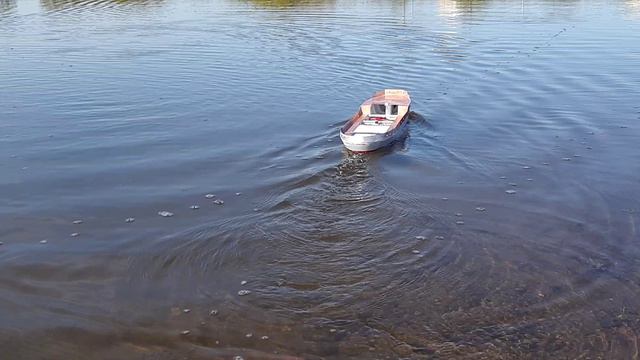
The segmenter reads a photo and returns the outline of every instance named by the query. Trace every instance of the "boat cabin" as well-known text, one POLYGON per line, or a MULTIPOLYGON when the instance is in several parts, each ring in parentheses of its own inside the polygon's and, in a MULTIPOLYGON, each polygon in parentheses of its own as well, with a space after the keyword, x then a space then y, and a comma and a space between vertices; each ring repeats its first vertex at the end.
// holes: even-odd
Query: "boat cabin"
POLYGON ((345 125, 342 130, 346 135, 361 134, 384 134, 392 130, 404 119, 408 112, 411 101, 407 91, 396 89, 387 89, 376 93, 362 104, 358 113, 349 121, 345 125))
POLYGON ((395 104, 385 103, 372 103, 371 106, 369 116, 370 118, 377 117, 389 120, 395 120, 398 114, 398 109, 399 105, 395 104))

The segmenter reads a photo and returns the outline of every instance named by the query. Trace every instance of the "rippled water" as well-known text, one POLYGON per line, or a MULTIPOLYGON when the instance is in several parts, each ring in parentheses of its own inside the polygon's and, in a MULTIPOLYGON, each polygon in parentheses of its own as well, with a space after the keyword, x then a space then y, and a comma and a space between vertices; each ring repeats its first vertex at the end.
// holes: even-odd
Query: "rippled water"
POLYGON ((640 3, 636 1, 403 1, 61 0, 0 0, 0 348, 3 359, 99 359, 320 358, 638 358, 640 329, 640 69, 640 3), (348 153, 339 142, 338 129, 368 95, 386 87, 407 88, 414 99, 408 138, 389 149, 366 155, 348 153))

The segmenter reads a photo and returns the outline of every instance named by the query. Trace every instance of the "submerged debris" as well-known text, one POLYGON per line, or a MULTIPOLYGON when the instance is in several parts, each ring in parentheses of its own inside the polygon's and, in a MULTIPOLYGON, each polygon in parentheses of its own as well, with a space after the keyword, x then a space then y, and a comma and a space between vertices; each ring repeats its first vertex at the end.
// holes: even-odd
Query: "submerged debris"
POLYGON ((237 294, 240 296, 244 296, 250 294, 251 292, 250 290, 246 290, 242 289, 244 290, 239 290, 237 294))
POLYGON ((3 245, 4 245, 4 243, 0 241, 0 246, 3 245))
POLYGON ((126 223, 133 223, 135 220, 135 218, 131 217, 127 218, 125 220, 126 223))
POLYGON ((514 194, 518 191, 514 190, 510 189, 511 190, 506 190, 505 193, 510 194, 514 194))
POLYGON ((174 214, 172 212, 166 211, 159 211, 158 214, 159 215, 163 217, 172 217, 174 214))

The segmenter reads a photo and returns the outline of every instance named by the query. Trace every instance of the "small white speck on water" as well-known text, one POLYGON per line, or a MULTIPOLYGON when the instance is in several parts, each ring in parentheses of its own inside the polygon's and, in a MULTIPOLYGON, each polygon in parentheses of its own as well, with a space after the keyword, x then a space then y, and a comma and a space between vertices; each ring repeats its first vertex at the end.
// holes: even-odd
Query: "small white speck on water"
POLYGON ((241 356, 238 355, 233 358, 235 360, 243 360, 245 359, 241 356))
POLYGON ((261 340, 268 340, 269 338, 269 337, 265 335, 261 337, 261 340))
POLYGON ((567 157, 563 158, 562 159, 562 160, 567 161, 571 161, 571 158, 567 157))
POLYGON ((250 294, 251 292, 250 290, 246 290, 242 289, 244 290, 239 290, 237 294, 240 296, 244 296, 250 294))
POLYGON ((70 235, 71 237, 75 237, 79 236, 79 233, 71 233, 70 235))
POLYGON ((217 199, 213 201, 213 203, 219 205, 223 205, 224 203, 224 201, 219 199, 217 199))
POLYGON ((514 194, 518 191, 514 190, 506 190, 505 193, 510 194, 514 194))
POLYGON ((209 316, 216 316, 218 314, 218 310, 214 309, 209 312, 209 316))
POLYGON ((184 336, 191 334, 190 333, 192 332, 189 330, 184 330, 179 333, 184 336))
POLYGON ((244 280, 240 282, 240 285, 244 286, 245 284, 246 286, 247 282, 248 281, 244 280))
POLYGON ((214 194, 208 193, 210 194, 206 194, 205 197, 205 198, 210 199, 214 198, 215 196, 214 194))
POLYGON ((242 195, 242 193, 240 192, 236 192, 235 195, 238 196, 242 195))
POLYGON ((71 223, 76 224, 82 224, 83 222, 83 220, 77 219, 79 220, 75 220, 71 223))
POLYGON ((414 237, 418 240, 426 240, 426 237, 424 236, 416 236, 414 237))
POLYGON ((3 245, 4 245, 4 243, 0 241, 0 246, 3 245))
POLYGON ((500 176, 500 179, 505 179, 508 177, 504 176, 500 176))
POLYGON ((192 310, 188 308, 184 308, 186 309, 183 309, 183 313, 190 313, 191 311, 192 310))
POLYGON ((26 170, 29 168, 27 167, 22 167, 21 170, 26 170))
POLYGON ((338 330, 332 328, 332 329, 329 330, 329 332, 334 333, 338 330))
POLYGON ((531 167, 529 166, 524 166, 521 168, 526 169, 531 169, 531 167))
POLYGON ((528 178, 525 180, 529 181, 533 181, 533 179, 532 178, 528 178))
POLYGON ((18 156, 14 154, 13 154, 9 156, 11 157, 9 158, 15 158, 18 156))
POLYGON ((456 213, 455 216, 457 217, 461 217, 464 215, 461 213, 456 213))
POLYGON ((457 181, 457 184, 464 184, 464 182, 462 181, 457 181))
POLYGON ((516 187, 517 185, 517 183, 509 183, 510 186, 516 187))
POLYGON ((441 236, 439 235, 435 237, 435 239, 440 240, 444 240, 444 236, 441 236))
POLYGON ((446 197, 443 197, 442 200, 445 201, 450 200, 446 197))
POLYGON ((581 155, 577 154, 573 155, 574 159, 575 158, 581 157, 581 155))
POLYGON ((420 254, 420 251, 418 250, 412 250, 412 253, 415 254, 420 254))
POLYGON ((135 218, 131 217, 127 218, 125 220, 126 223, 133 223, 135 220, 135 218))
POLYGON ((200 208, 199 205, 192 205, 191 204, 190 209, 194 210, 198 210, 200 208))
POLYGON ((254 212, 258 212, 260 210, 258 208, 254 208, 253 210, 254 212))
POLYGON ((42 240, 41 239, 40 244, 47 244, 48 242, 48 240, 42 240))
POLYGON ((166 217, 172 217, 174 214, 172 212, 166 211, 159 211, 158 214, 159 216, 166 217))
POLYGON ((550 164, 547 162, 543 162, 543 165, 547 166, 550 164))
POLYGON ((464 221, 456 221, 456 224, 459 225, 464 225, 464 221))
POLYGON ((253 334, 252 333, 248 333, 244 336, 247 338, 249 338, 253 337, 253 334))
POLYGON ((484 211, 487 209, 483 207, 476 207, 475 210, 478 211, 484 211))

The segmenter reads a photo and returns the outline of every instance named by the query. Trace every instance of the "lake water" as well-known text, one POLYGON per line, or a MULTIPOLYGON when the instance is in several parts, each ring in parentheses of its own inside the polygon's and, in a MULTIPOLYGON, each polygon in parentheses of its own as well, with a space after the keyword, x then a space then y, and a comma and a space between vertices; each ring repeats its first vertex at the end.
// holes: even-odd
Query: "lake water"
POLYGON ((196 0, 0 0, 0 352, 3 359, 163 359, 424 358, 638 358, 640 337, 640 1, 534 1, 196 0), (389 149, 365 155, 348 153, 339 141, 339 128, 373 92, 386 88, 406 88, 414 98, 408 136, 389 149))

